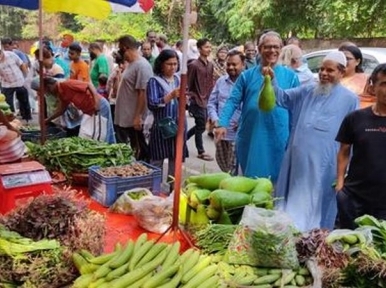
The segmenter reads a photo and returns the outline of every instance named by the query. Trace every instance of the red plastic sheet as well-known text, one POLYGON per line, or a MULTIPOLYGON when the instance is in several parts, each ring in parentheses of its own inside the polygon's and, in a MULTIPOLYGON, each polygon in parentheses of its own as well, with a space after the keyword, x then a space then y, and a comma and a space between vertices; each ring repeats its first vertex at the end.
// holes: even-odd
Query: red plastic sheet
MULTIPOLYGON (((105 252, 111 252, 114 248, 115 244, 119 242, 124 245, 130 239, 134 240, 138 238, 142 233, 147 233, 149 239, 153 239, 157 240, 160 236, 159 234, 151 233, 146 231, 140 227, 138 225, 134 217, 132 216, 113 213, 110 213, 106 207, 104 207, 95 201, 90 198, 86 187, 82 187, 78 188, 85 197, 90 199, 90 209, 103 213, 106 217, 106 227, 105 248, 105 252)), ((181 241, 181 252, 189 248, 189 244, 179 232, 171 232, 168 233, 160 239, 160 242, 171 243, 177 241, 181 241)))

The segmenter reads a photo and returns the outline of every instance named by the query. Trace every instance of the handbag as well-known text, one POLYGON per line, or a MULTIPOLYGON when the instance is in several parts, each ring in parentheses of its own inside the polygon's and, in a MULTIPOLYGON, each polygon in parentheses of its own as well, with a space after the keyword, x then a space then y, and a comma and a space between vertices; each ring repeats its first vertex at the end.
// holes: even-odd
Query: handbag
POLYGON ((84 114, 80 125, 79 137, 101 141, 105 141, 106 140, 107 132, 107 118, 106 118, 102 116, 97 111, 97 113, 91 116, 87 114, 84 114))
POLYGON ((173 118, 169 117, 165 117, 158 122, 158 127, 161 133, 163 139, 167 139, 175 137, 177 134, 178 127, 176 122, 173 118))

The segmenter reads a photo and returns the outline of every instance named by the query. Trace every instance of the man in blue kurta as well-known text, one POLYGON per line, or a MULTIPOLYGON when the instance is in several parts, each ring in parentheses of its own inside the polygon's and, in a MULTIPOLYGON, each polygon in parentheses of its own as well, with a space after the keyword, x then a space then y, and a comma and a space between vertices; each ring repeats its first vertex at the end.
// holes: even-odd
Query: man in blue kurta
POLYGON ((289 213, 299 231, 308 231, 315 228, 324 228, 333 229, 337 211, 335 191, 332 185, 336 178, 336 160, 339 145, 335 138, 344 117, 359 106, 358 97, 352 92, 341 85, 339 81, 343 75, 347 61, 343 52, 335 51, 328 54, 324 59, 319 72, 319 83, 303 86, 288 90, 282 90, 274 78, 273 82, 277 104, 287 109, 291 116, 292 127, 288 146, 283 161, 276 188, 276 196, 284 199, 277 203, 276 207, 289 213))
POLYGON ((289 119, 287 110, 280 107, 275 107, 271 112, 265 112, 259 109, 258 104, 259 95, 264 82, 264 77, 262 73, 262 67, 268 66, 273 67, 279 86, 284 89, 287 89, 299 86, 298 78, 294 72, 280 65, 276 65, 282 45, 282 41, 279 35, 275 32, 271 31, 261 36, 259 42, 259 50, 261 57, 261 63, 254 67, 245 71, 239 76, 229 97, 220 115, 218 125, 215 129, 216 140, 223 139, 226 133, 226 129, 229 125, 234 112, 242 103, 242 109, 236 141, 236 147, 237 157, 243 174, 248 177, 270 177, 275 182, 277 178, 287 142, 289 134, 289 119))

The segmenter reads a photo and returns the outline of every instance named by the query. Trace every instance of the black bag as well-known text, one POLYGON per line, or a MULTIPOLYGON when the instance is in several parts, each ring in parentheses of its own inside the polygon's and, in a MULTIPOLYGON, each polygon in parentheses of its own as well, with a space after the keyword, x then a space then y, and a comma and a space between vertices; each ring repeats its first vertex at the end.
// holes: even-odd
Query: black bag
POLYGON ((158 122, 158 128, 160 129, 163 139, 167 139, 175 137, 177 134, 178 127, 176 122, 173 118, 169 117, 165 117, 158 122))

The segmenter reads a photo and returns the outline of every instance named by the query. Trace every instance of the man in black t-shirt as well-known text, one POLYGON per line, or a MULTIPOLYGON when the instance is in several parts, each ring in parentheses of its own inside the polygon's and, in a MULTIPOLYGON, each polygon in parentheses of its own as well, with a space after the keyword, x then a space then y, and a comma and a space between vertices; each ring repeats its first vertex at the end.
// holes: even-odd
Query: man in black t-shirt
POLYGON ((336 139, 341 144, 338 154, 338 175, 336 188, 339 214, 340 228, 354 229, 356 226, 354 221, 357 217, 368 214, 380 219, 386 219, 386 155, 385 151, 386 143, 386 64, 381 64, 376 67, 371 76, 369 90, 377 99, 376 103, 370 107, 355 111, 348 115, 343 121, 336 139), (349 166, 346 179, 345 177, 347 166, 349 166), (352 155, 350 161, 350 153, 352 150, 352 155))

